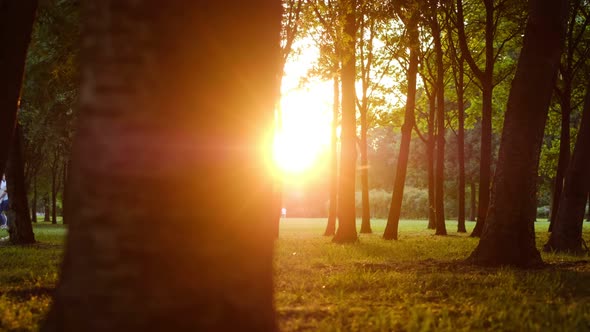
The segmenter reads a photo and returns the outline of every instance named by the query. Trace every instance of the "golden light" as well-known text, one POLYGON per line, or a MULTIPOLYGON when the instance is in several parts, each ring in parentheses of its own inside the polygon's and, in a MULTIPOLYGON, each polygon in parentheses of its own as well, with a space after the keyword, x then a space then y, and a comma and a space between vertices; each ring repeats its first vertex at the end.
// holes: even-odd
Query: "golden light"
POLYGON ((276 167, 282 174, 290 176, 296 175, 300 176, 312 171, 317 164, 329 150, 330 142, 331 114, 331 95, 330 85, 323 82, 309 83, 305 88, 293 89, 285 93, 281 101, 281 117, 274 140, 273 157, 276 167))

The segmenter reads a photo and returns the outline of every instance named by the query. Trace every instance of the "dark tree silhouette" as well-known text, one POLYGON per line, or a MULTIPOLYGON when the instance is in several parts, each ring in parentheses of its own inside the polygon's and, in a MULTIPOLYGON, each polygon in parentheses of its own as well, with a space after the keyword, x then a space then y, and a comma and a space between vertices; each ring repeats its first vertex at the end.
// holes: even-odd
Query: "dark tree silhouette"
POLYGON ((24 174, 23 145, 23 134, 19 124, 17 124, 13 137, 11 145, 11 149, 6 168, 6 175, 9 203, 9 239, 12 244, 28 244, 35 243, 35 238, 29 213, 28 202, 24 174))
POLYGON ((79 120, 72 153, 68 200, 65 213, 70 222, 65 255, 53 303, 42 331, 273 331, 277 329, 273 304, 272 260, 274 212, 270 203, 274 194, 270 158, 278 64, 280 57, 279 40, 282 2, 275 0, 219 1, 89 0, 82 3, 81 91, 79 120))
POLYGON ((562 50, 567 18, 567 0, 554 1, 532 0, 529 4, 529 15, 525 31, 523 45, 509 95, 492 195, 491 203, 480 242, 468 260, 474 263, 484 265, 511 265, 527 267, 543 263, 535 244, 534 222, 536 215, 536 199, 537 173, 540 149, 551 96, 562 50))
POLYGON ((582 232, 583 222, 588 194, 590 187, 590 84, 587 89, 585 102, 581 121, 571 162, 565 174, 565 182, 563 192, 561 193, 559 207, 555 220, 552 222, 554 226, 548 242, 543 248, 548 251, 554 251, 580 253, 584 251, 584 243, 582 237, 582 232))
MULTIPOLYGON (((22 0, 18 1, 2 1, 0 4, 0 46, 0 60, 0 142, 10 142, 12 137, 16 122, 16 116, 19 103, 27 49, 30 41, 31 35, 37 4, 37 0, 22 0)), ((10 149, 11 144, 0 144, 0 173, 4 172, 10 149)))
POLYGON ((383 237, 385 240, 398 239, 398 228, 406 176, 407 166, 410 147, 411 136, 415 123, 415 107, 419 44, 418 26, 417 26, 419 15, 417 8, 414 8, 406 24, 410 54, 409 65, 407 71, 407 88, 405 112, 401 139, 396 172, 393 188, 392 198, 387 222, 383 237))

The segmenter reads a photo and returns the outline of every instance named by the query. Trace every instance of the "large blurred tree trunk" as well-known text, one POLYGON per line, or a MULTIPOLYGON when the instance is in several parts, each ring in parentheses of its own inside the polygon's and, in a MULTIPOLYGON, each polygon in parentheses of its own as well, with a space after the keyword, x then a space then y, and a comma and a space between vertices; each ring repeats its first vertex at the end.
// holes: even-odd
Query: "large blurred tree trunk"
POLYGON ((590 187, 590 84, 586 93, 586 98, 581 121, 571 162, 566 172, 564 188, 561 196, 558 211, 556 217, 552 222, 554 226, 548 242, 543 249, 550 251, 554 251, 580 253, 584 251, 584 243, 582 235, 583 222, 588 194, 590 187))
POLYGON ((23 146, 23 134, 19 124, 17 124, 12 141, 10 155, 7 163, 6 174, 7 186, 9 201, 9 239, 12 244, 28 244, 35 243, 35 238, 32 227, 31 218, 29 212, 24 173, 23 146))
POLYGON ((497 170, 495 176, 491 203, 485 227, 478 245, 470 257, 471 262, 484 265, 512 265, 526 267, 543 263, 535 244, 534 222, 536 215, 536 198, 537 174, 540 149, 551 96, 562 50, 567 18, 567 0, 554 1, 532 0, 529 4, 529 16, 526 27, 523 45, 509 96, 503 130, 497 170))
POLYGON ((63 266, 53 305, 41 331, 275 331, 276 325, 273 304, 272 261, 274 213, 269 203, 273 196, 271 150, 282 3, 278 0, 218 1, 88 0, 83 2, 80 116, 72 153, 68 200, 65 213, 70 223, 63 266))
POLYGON ((356 19, 355 14, 356 0, 340 0, 345 14, 344 36, 345 44, 342 51, 342 120, 341 143, 341 156, 338 201, 338 228, 333 240, 338 243, 354 242, 358 240, 356 228, 355 199, 356 157, 356 105, 355 82, 356 74, 355 57, 356 19))
POLYGON ((398 239, 398 228, 405 184, 408 160, 410 149, 411 134, 415 124, 415 110, 416 88, 418 65, 418 59, 419 45, 417 23, 418 17, 417 10, 414 10, 415 13, 409 18, 406 26, 408 33, 408 38, 410 53, 409 65, 407 71, 407 87, 406 104, 404 118, 404 123, 402 127, 402 133, 393 189, 392 198, 387 223, 384 231, 383 238, 387 240, 398 239))
POLYGON ((0 143, 0 173, 4 173, 10 149, 10 142, 15 128, 17 111, 20 100, 20 93, 24 71, 27 50, 29 43, 37 6, 37 0, 20 0, 16 1, 0 0, 0 143))

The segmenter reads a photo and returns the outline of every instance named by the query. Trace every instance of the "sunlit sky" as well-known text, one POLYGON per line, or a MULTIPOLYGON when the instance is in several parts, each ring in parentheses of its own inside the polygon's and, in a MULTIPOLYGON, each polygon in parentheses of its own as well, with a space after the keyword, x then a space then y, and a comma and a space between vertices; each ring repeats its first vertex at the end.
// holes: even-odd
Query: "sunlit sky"
POLYGON ((323 155, 328 154, 330 143, 330 132, 332 116, 332 101, 333 97, 332 82, 315 79, 311 79, 302 86, 300 83, 302 78, 306 77, 318 56, 317 48, 310 46, 302 49, 300 53, 291 56, 285 67, 281 93, 282 93, 281 103, 282 125, 275 138, 275 144, 273 153, 275 161, 279 169, 289 176, 300 175, 310 171, 323 155))

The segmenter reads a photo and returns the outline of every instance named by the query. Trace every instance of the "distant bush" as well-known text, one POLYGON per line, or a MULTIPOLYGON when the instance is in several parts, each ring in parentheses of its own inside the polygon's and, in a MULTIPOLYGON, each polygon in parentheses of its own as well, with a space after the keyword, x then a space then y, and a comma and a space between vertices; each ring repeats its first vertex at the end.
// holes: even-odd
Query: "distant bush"
MULTIPOLYGON (((428 194, 427 189, 423 189, 411 187, 406 187, 404 190, 404 196, 402 201, 401 218, 408 219, 426 219, 428 216, 428 194)), ((389 209, 391 202, 392 193, 381 189, 374 189, 369 191, 369 196, 371 215, 374 218, 381 218, 386 219, 389 213, 389 209)), ((357 217, 362 215, 362 205, 361 192, 357 192, 355 196, 357 217)))

